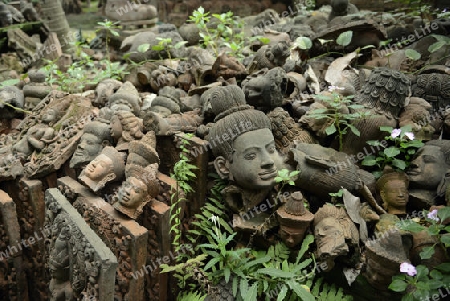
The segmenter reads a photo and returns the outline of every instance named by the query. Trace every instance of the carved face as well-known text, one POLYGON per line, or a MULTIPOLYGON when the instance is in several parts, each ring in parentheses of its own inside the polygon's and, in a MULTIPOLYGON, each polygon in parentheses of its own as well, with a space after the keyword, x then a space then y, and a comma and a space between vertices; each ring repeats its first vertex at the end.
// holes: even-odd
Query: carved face
POLYGON ((321 221, 315 226, 315 236, 318 249, 318 253, 319 257, 328 256, 337 256, 342 255, 347 253, 349 249, 345 241, 344 231, 339 223, 335 218, 329 217, 330 218, 325 218, 321 221))
POLYGON ((78 167, 83 164, 91 161, 95 159, 97 155, 101 152, 103 147, 102 140, 98 137, 92 134, 88 133, 84 133, 81 138, 77 148, 72 157, 71 162, 71 167, 73 166, 78 167))
POLYGON ((445 173, 447 167, 444 156, 439 147, 430 145, 426 145, 420 149, 417 157, 413 160, 407 173, 410 180, 411 186, 413 188, 417 188, 436 189, 445 173))
POLYGON ((254 131, 246 132, 235 139, 233 143, 233 148, 232 161, 229 165, 230 176, 242 187, 250 189, 259 189, 270 188, 275 185, 274 179, 277 175, 278 169, 281 165, 281 158, 275 147, 274 138, 270 129, 260 129, 254 131))
POLYGON ((405 182, 399 179, 392 179, 385 184, 380 194, 386 206, 388 213, 394 214, 398 214, 405 213, 405 209, 409 198, 408 190, 405 182))
POLYGON ((282 240, 286 245, 287 246, 291 248, 295 247, 297 245, 303 240, 306 229, 297 229, 284 226, 280 226, 279 234, 282 240))
POLYGON ((109 157, 103 154, 101 154, 98 156, 86 166, 85 171, 85 175, 89 178, 93 180, 99 181, 100 180, 108 174, 113 172, 114 163, 113 162, 109 157))
POLYGON ((48 109, 43 115, 41 118, 42 121, 47 124, 56 120, 57 115, 54 109, 48 109))
POLYGON ((147 193, 147 186, 141 181, 133 177, 128 177, 121 187, 118 192, 118 199, 120 204, 125 207, 132 208, 138 208, 140 204, 144 201, 147 193))

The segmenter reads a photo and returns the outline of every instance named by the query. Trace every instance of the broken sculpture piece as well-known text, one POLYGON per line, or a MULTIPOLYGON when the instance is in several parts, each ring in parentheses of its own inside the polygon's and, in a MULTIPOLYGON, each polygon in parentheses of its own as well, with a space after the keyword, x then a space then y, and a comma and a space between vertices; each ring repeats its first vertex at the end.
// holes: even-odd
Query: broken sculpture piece
POLYGON ((111 146, 106 146, 102 151, 100 155, 99 155, 84 168, 80 174, 79 179, 95 192, 100 190, 105 187, 108 182, 121 180, 125 170, 125 166, 124 157, 121 153, 111 146))

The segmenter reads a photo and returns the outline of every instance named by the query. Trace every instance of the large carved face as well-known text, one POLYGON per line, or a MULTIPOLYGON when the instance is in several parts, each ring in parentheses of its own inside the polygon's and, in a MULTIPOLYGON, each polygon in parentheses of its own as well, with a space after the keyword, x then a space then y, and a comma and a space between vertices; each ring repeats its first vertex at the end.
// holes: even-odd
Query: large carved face
POLYGON ((347 245, 345 241, 345 236, 344 231, 337 219, 330 217, 326 217, 315 226, 315 237, 317 245, 319 257, 337 256, 346 254, 349 250, 347 245))
POLYGON ((426 145, 419 150, 418 155, 411 163, 409 171, 407 172, 412 188, 424 188, 433 190, 436 189, 445 174, 447 167, 445 160, 444 155, 438 146, 426 145))
POLYGON ((101 154, 98 156, 86 166, 85 171, 84 169, 85 176, 95 181, 98 181, 102 179, 107 175, 111 173, 113 173, 114 162, 107 156, 103 154, 101 154))
POLYGON ((83 164, 87 163, 95 159, 96 156, 101 152, 103 147, 101 138, 89 133, 84 133, 81 138, 77 148, 72 157, 71 162, 71 167, 79 167, 83 164))
POLYGON ((278 169, 281 165, 282 160, 275 146, 274 138, 272 132, 268 129, 258 129, 258 130, 247 132, 239 136, 234 140, 233 145, 232 161, 229 165, 230 176, 242 187, 250 189, 259 189, 270 188, 275 185, 274 179, 277 175, 278 169))
POLYGON ((57 117, 56 111, 53 109, 49 109, 42 115, 41 119, 43 122, 49 124, 51 122, 55 121, 57 117))
POLYGON ((121 205, 125 207, 136 209, 144 201, 147 194, 147 186, 140 180, 134 177, 128 177, 121 187, 118 192, 118 200, 121 205))
POLYGON ((385 184, 383 188, 380 192, 381 197, 386 204, 385 209, 387 209, 388 213, 394 214, 398 214, 405 213, 406 205, 408 201, 409 197, 407 185, 406 185, 405 181, 398 179, 392 179, 385 184))

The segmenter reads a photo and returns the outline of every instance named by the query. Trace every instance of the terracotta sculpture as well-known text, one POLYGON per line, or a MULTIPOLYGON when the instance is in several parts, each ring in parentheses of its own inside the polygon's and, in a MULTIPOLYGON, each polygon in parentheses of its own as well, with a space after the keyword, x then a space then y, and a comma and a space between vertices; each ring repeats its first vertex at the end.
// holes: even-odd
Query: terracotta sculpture
POLYGON ((283 101, 284 93, 286 91, 287 77, 286 72, 280 67, 276 67, 269 70, 265 68, 253 74, 242 81, 242 89, 244 92, 247 102, 251 105, 257 107, 270 108, 274 108, 282 105, 283 101))
POLYGON ((127 81, 117 90, 117 92, 112 95, 108 98, 108 107, 114 111, 129 111, 133 113, 137 116, 139 115, 141 104, 141 100, 138 91, 132 83, 127 81))
POLYGON ((154 148, 156 147, 156 139, 154 133, 150 132, 140 140, 130 142, 130 151, 125 168, 126 181, 124 181, 118 191, 113 197, 114 208, 131 218, 136 219, 142 212, 145 205, 153 198, 159 194, 159 183, 156 176, 158 172, 159 162, 159 158, 154 148))
POLYGON ((339 256, 351 253, 358 247, 359 241, 359 237, 358 230, 346 212, 344 208, 326 204, 317 211, 314 216, 314 233, 316 241, 318 259, 327 263, 327 270, 334 268, 334 259, 339 256))
POLYGON ((428 142, 416 152, 416 157, 411 163, 407 171, 407 174, 410 182, 409 197, 411 204, 414 208, 427 209, 432 205, 439 203, 441 197, 444 195, 449 182, 447 174, 450 167, 450 140, 433 140, 428 142))
POLYGON ((389 214, 402 215, 406 214, 406 206, 408 202, 409 196, 408 191, 409 181, 405 173, 391 171, 382 175, 377 181, 377 190, 383 202, 383 206, 389 214))
POLYGON ((373 241, 368 241, 366 244, 366 269, 363 274, 363 275, 372 286, 378 290, 387 291, 389 285, 392 281, 392 276, 399 274, 400 266, 401 263, 409 261, 407 255, 408 250, 405 251, 400 232, 395 229, 385 232, 380 238, 373 241))
POLYGON ((303 203, 304 201, 303 195, 299 192, 293 192, 288 198, 287 203, 277 210, 277 216, 280 227, 279 234, 284 243, 289 247, 292 248, 301 243, 310 224, 314 220, 314 215, 305 208, 303 203))
POLYGON ((396 119, 407 102, 407 97, 410 93, 410 81, 408 77, 402 73, 388 68, 380 67, 373 70, 366 82, 357 96, 355 100, 366 107, 359 110, 369 113, 370 117, 352 122, 353 125, 358 128, 361 133, 359 137, 350 132, 344 137, 343 146, 343 151, 349 154, 356 154, 362 151, 367 146, 365 141, 370 140, 383 140, 385 134, 379 131, 380 126, 390 126, 394 128, 398 125, 396 119))
POLYGON ((128 149, 129 143, 130 141, 142 139, 143 135, 143 127, 142 120, 135 116, 132 112, 126 111, 116 111, 111 118, 110 122, 111 134, 112 138, 117 142, 116 149, 120 151, 128 149))
POLYGON ((110 96, 117 92, 120 87, 122 86, 122 82, 120 82, 114 79, 109 78, 99 82, 95 90, 95 99, 91 102, 94 104, 100 106, 105 106, 110 96))
POLYGON ((409 103, 399 117, 399 126, 402 127, 406 125, 412 125, 412 132, 414 133, 415 139, 419 139, 423 141, 427 141, 433 139, 433 135, 435 131, 435 129, 431 123, 431 119, 430 112, 432 110, 432 106, 428 102, 421 98, 415 97, 410 97, 409 103))
POLYGON ((419 97, 423 98, 429 102, 433 107, 434 112, 438 112, 440 109, 445 108, 450 104, 450 75, 446 74, 432 73, 430 74, 419 74, 416 79, 412 87, 412 92, 413 96, 419 97))
POLYGON ((96 192, 103 188, 108 182, 120 180, 124 173, 125 167, 124 156, 113 147, 107 146, 102 151, 100 155, 99 155, 84 168, 79 177, 80 180, 91 188, 95 192, 96 192))
POLYGON ((70 168, 82 168, 96 157, 101 151, 104 147, 112 144, 112 139, 110 133, 110 128, 108 124, 97 121, 92 121, 85 126, 79 143, 70 161, 70 168))
POLYGON ((252 63, 250 64, 249 68, 249 72, 252 73, 255 71, 265 68, 271 69, 275 67, 282 67, 285 63, 290 54, 289 47, 288 43, 285 41, 281 41, 272 46, 266 45, 262 46, 256 53, 252 63))

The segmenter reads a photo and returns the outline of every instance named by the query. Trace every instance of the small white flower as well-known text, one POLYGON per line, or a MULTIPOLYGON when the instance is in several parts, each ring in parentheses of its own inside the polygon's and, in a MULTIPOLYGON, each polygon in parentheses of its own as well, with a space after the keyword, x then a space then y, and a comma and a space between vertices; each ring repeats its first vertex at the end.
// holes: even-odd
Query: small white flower
POLYGON ((406 138, 407 136, 409 140, 414 140, 414 134, 411 132, 406 132, 405 134, 406 138))
POLYGON ((333 86, 328 86, 328 91, 333 92, 337 90, 345 90, 345 88, 336 86, 331 85, 333 86))
POLYGON ((215 224, 217 224, 219 221, 219 217, 214 215, 212 215, 209 219, 215 224))
POLYGON ((399 137, 401 133, 401 129, 393 129, 391 133, 391 137, 394 138, 398 137, 398 135, 399 137))

